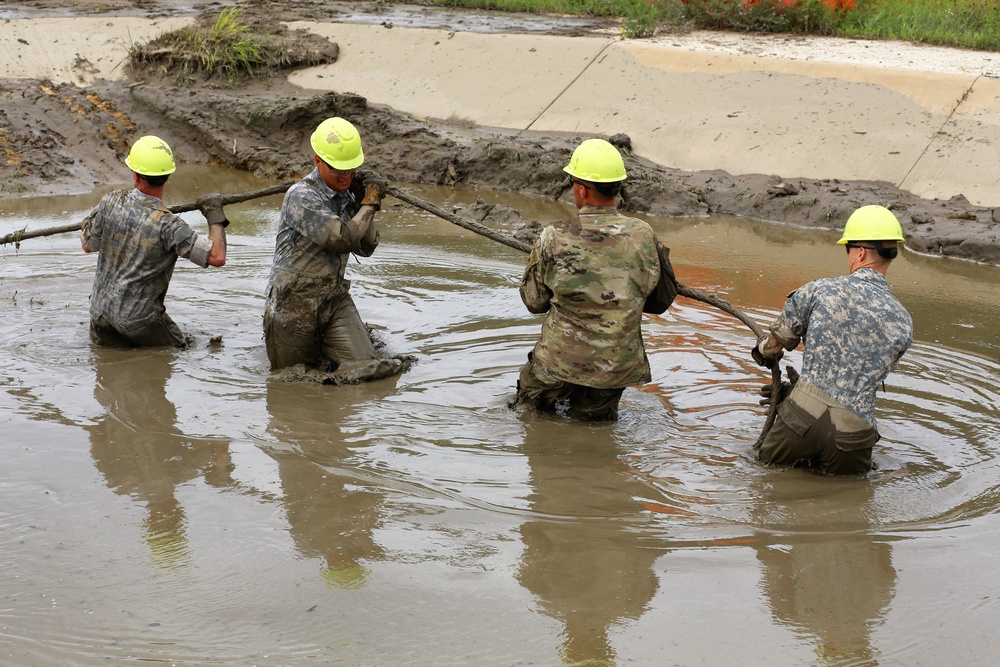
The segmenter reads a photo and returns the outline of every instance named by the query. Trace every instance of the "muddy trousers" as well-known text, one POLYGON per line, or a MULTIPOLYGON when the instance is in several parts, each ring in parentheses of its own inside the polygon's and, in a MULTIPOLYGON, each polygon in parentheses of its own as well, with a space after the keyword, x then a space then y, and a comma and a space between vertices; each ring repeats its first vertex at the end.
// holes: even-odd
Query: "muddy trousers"
POLYGON ((605 389, 589 387, 561 381, 549 382, 539 379, 535 371, 533 355, 529 353, 528 362, 521 368, 517 385, 517 395, 512 405, 523 404, 530 405, 539 411, 554 412, 564 405, 569 416, 586 421, 612 421, 618 419, 618 407, 624 388, 605 389))
POLYGON ((813 402, 804 407, 796 401, 794 393, 779 405, 774 423, 765 436, 757 453, 758 459, 764 464, 793 467, 809 467, 825 473, 836 475, 862 475, 872 470, 872 448, 879 438, 876 428, 853 431, 843 431, 835 426, 832 411, 838 409, 825 406, 817 407, 813 402))
POLYGON ((90 323, 90 337, 93 343, 101 346, 114 347, 155 347, 170 346, 183 348, 187 346, 187 341, 178 327, 167 314, 163 313, 159 318, 132 326, 115 326, 103 315, 92 316, 90 323))
POLYGON ((344 369, 352 365, 373 360, 377 356, 371 338, 350 294, 345 293, 329 308, 324 308, 323 313, 295 311, 286 312, 279 306, 265 309, 264 320, 264 334, 266 351, 273 370, 290 367, 300 363, 315 367, 325 361, 332 362, 339 369, 344 369))

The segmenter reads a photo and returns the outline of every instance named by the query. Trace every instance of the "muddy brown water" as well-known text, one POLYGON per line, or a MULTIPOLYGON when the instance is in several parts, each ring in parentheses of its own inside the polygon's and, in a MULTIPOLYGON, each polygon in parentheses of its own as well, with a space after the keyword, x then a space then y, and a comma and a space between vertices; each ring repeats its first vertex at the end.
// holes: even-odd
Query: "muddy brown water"
MULTIPOLYGON (((625 393, 618 424, 588 425, 506 408, 519 367, 541 324, 523 308, 516 291, 525 255, 412 209, 392 204, 380 215, 384 243, 374 256, 348 268, 359 309, 392 351, 417 355, 415 368, 396 379, 342 388, 270 379, 261 337, 261 312, 280 200, 277 196, 230 208, 230 262, 220 271, 178 265, 167 300, 168 311, 198 342, 191 351, 94 349, 87 341, 87 304, 95 258, 81 253, 76 233, 0 248, 0 423, 4 462, 0 472, 0 664, 94 666, 146 662, 185 665, 912 665, 993 664, 998 648, 1000 517, 1000 345, 1000 269, 904 254, 889 271, 890 284, 915 317, 917 340, 879 397, 879 471, 867 479, 830 479, 799 471, 764 470, 747 456, 764 416, 755 390, 767 377, 749 361, 750 331, 728 315, 686 299, 644 324, 654 383, 625 393)), ((809 279, 845 272, 846 259, 833 234, 722 218, 703 220, 651 219, 687 285, 723 296, 766 323, 788 292, 809 279)), ((79 221, 102 193, 86 196, 0 200, 0 234, 79 221)), ((412 192, 447 208, 482 196, 540 221, 573 213, 566 204, 490 192, 414 187, 412 192)), ((167 203, 192 201, 206 187, 231 193, 266 185, 244 174, 187 168, 168 186, 167 203)))

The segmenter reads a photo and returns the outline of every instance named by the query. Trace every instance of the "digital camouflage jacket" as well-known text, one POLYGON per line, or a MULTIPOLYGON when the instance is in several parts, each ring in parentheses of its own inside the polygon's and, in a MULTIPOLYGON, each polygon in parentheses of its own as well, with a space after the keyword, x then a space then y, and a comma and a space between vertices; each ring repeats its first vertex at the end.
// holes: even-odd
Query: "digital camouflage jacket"
POLYGON ((84 221, 82 227, 82 241, 90 252, 99 252, 90 305, 92 319, 102 315, 115 327, 132 330, 141 329, 155 321, 165 313, 164 300, 177 258, 185 258, 202 268, 206 267, 213 243, 206 237, 201 237, 178 216, 170 212, 161 200, 134 189, 128 192, 117 190, 108 193, 84 221))
POLYGON ((349 191, 335 191, 324 183, 316 168, 309 175, 292 186, 285 195, 281 211, 273 263, 269 281, 266 308, 279 310, 283 301, 293 292, 301 299, 318 304, 330 301, 350 285, 343 279, 350 252, 365 257, 371 256, 378 244, 378 238, 370 242, 361 237, 350 220, 356 209, 355 196, 349 191))
POLYGON ((895 367, 912 342, 912 317, 890 291, 885 276, 872 268, 862 268, 847 276, 818 279, 789 294, 782 313, 770 326, 770 330, 787 351, 794 349, 801 340, 805 343, 800 381, 815 386, 874 426, 875 394, 877 387, 895 367))

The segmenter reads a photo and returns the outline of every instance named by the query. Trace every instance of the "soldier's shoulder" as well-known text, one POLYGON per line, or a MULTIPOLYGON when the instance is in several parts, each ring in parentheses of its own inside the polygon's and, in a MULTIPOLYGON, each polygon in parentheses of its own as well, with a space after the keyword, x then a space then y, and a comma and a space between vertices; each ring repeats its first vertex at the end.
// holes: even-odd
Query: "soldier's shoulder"
POLYGON ((555 234, 574 235, 579 235, 582 228, 579 218, 575 217, 568 218, 553 222, 547 227, 542 230, 544 234, 547 229, 550 236, 555 234))

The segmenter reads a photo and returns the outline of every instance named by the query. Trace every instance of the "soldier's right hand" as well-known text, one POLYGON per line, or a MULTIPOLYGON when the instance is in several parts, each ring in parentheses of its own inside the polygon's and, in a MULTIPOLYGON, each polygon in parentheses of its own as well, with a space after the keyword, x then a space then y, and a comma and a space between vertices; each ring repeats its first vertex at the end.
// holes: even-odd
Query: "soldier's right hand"
MULTIPOLYGON (((786 366, 788 381, 781 382, 778 397, 778 404, 785 400, 795 386, 799 378, 799 373, 792 365, 786 366)), ((758 403, 762 406, 770 406, 773 397, 772 390, 773 384, 769 383, 760 385, 758 392, 762 398, 758 403)))
MULTIPOLYGON (((758 392, 761 397, 759 404, 762 406, 770 406, 773 396, 772 392, 773 384, 769 383, 760 385, 758 392)), ((779 387, 778 404, 780 404, 788 395, 791 391, 792 387, 790 382, 781 382, 779 387)))

